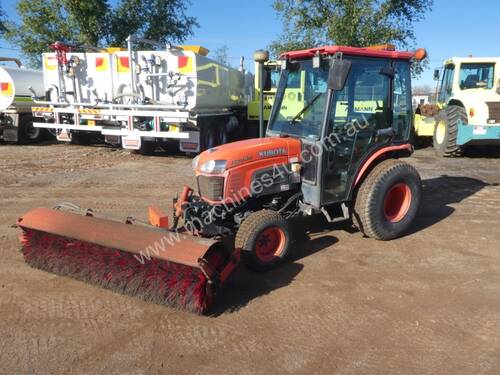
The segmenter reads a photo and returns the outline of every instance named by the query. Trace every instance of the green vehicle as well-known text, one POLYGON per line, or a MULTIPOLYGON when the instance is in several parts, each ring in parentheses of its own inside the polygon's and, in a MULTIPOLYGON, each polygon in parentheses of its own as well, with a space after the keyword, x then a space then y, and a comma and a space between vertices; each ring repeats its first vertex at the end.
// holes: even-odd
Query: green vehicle
MULTIPOLYGON (((306 76, 303 72, 298 72, 293 78, 292 84, 287 88, 287 92, 282 105, 282 114, 286 115, 290 120, 306 106, 305 96, 306 76)), ((268 61, 264 63, 264 120, 267 125, 275 97, 281 70, 281 63, 277 61, 268 61)), ((255 68, 256 75, 255 75, 252 99, 248 102, 248 128, 250 137, 258 137, 259 121, 259 100, 260 90, 259 85, 260 79, 258 65, 257 62, 255 68)))

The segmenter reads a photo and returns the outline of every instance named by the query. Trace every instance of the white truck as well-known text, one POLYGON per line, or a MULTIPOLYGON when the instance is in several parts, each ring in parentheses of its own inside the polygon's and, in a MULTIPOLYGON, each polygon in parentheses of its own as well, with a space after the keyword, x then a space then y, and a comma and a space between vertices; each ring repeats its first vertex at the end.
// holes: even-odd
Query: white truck
POLYGON ((43 92, 43 76, 41 71, 27 69, 23 68, 21 63, 18 59, 12 58, 0 57, 0 62, 13 62, 17 66, 8 66, 4 65, 0 66, 0 139, 6 142, 29 143, 35 142, 41 139, 42 133, 38 128, 33 127, 34 120, 31 109, 32 103, 30 87, 43 92))
POLYGON ((51 46, 56 52, 43 54, 44 96, 35 97, 36 104, 33 108, 33 115, 45 119, 35 123, 35 127, 52 129, 59 141, 86 142, 92 133, 102 135, 107 143, 121 144, 123 148, 137 150, 146 153, 171 141, 176 141, 183 152, 196 153, 222 143, 242 130, 245 125, 248 95, 250 91, 248 75, 243 69, 233 69, 206 57, 208 50, 198 46, 183 46, 159 45, 154 42, 129 37, 127 50, 113 48, 88 52, 74 52, 82 49, 58 43, 51 46), (133 45, 138 42, 154 45, 156 50, 134 50, 133 45))

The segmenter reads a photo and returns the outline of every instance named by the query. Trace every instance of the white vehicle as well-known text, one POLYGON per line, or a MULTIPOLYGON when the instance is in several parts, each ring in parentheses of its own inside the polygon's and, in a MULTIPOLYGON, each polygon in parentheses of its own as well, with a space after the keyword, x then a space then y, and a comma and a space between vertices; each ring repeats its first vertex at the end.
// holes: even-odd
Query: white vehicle
POLYGON ((241 129, 244 125, 247 100, 247 92, 250 88, 245 87, 245 72, 225 66, 206 57, 208 50, 197 46, 163 46, 160 50, 138 51, 132 49, 133 41, 158 45, 150 41, 139 40, 129 37, 127 50, 111 49, 89 52, 71 52, 76 48, 58 43, 54 44, 55 53, 43 53, 43 72, 46 97, 36 99, 37 106, 33 108, 34 115, 43 117, 46 121, 34 123, 36 127, 53 129, 60 141, 86 142, 90 133, 102 134, 108 143, 120 144, 125 148, 147 152, 171 140, 177 141, 181 151, 195 153, 225 142, 229 136, 241 129))
POLYGON ((500 57, 478 58, 474 57, 460 58, 455 57, 444 62, 443 74, 441 75, 439 70, 435 70, 435 79, 440 81, 438 89, 437 105, 423 106, 418 110, 415 119, 415 131, 417 136, 424 137, 433 137, 433 145, 439 156, 459 156, 465 147, 480 145, 500 145, 500 57))
POLYGON ((0 61, 7 62, 13 62, 18 66, 0 66, 0 139, 7 142, 30 143, 40 140, 42 133, 39 129, 33 127, 34 119, 31 112, 32 101, 30 87, 43 92, 43 76, 41 71, 27 69, 23 68, 20 61, 14 58, 5 58, 1 57, 0 61))

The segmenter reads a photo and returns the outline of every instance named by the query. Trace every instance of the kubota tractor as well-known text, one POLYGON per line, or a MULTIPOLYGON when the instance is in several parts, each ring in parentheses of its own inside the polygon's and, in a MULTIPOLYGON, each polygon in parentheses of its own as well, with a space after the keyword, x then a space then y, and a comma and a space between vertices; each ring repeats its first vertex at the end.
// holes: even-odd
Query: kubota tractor
POLYGON ((294 241, 290 218, 322 214, 331 222, 351 219, 365 236, 381 240, 395 239, 409 229, 417 213, 421 197, 421 180, 415 168, 399 159, 412 155, 413 150, 409 140, 412 124, 410 65, 414 59, 423 59, 426 51, 398 52, 389 46, 358 48, 333 46, 286 53, 281 58, 281 75, 265 138, 241 141, 208 149, 192 161, 198 184, 196 190, 186 187, 174 203, 173 223, 157 208, 150 208, 150 227, 95 218, 89 210, 85 216, 59 210, 35 209, 20 218, 18 224, 23 230, 23 251, 26 261, 34 267, 92 282, 153 301, 179 306, 198 312, 208 311, 216 293, 242 260, 253 270, 266 271, 285 262, 294 241), (292 116, 284 103, 296 86, 297 78, 305 82, 304 105, 292 116))

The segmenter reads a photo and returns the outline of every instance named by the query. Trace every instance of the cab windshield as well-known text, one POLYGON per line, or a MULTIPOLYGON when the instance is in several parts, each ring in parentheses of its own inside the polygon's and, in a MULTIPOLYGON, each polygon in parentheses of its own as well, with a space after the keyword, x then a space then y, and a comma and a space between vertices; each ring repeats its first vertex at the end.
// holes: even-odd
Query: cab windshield
POLYGON ((319 68, 313 68, 311 60, 289 62, 287 69, 282 70, 278 86, 276 100, 268 125, 268 135, 278 135, 282 134, 306 138, 319 139, 321 135, 321 125, 326 103, 327 86, 328 78, 328 64, 324 64, 319 68))

